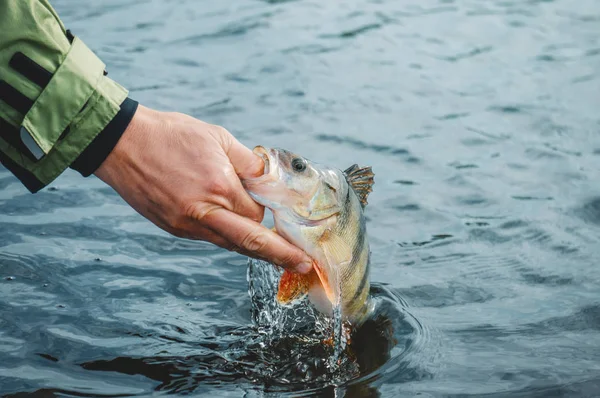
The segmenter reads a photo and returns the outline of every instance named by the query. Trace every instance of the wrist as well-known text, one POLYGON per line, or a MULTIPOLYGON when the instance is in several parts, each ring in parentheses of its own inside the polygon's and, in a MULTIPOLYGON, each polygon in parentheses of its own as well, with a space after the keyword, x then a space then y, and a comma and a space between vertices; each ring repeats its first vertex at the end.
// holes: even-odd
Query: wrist
POLYGON ((95 172, 106 159, 113 150, 130 124, 137 109, 139 103, 127 97, 120 106, 120 110, 117 114, 82 152, 70 166, 73 169, 80 172, 85 178, 95 172))
POLYGON ((114 181, 121 175, 120 170, 133 163, 132 158, 136 155, 138 143, 143 140, 143 133, 147 131, 152 124, 151 120, 153 111, 139 104, 135 110, 127 126, 122 133, 119 139, 104 160, 94 172, 96 176, 106 183, 114 187, 114 181))

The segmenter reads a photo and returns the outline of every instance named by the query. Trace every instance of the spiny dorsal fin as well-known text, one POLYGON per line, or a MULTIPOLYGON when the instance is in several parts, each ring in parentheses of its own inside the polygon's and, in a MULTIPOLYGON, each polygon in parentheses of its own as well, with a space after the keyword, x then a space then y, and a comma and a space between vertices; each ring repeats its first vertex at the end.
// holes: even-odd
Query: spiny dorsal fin
POLYGON ((372 187, 374 183, 374 174, 371 167, 359 167, 356 163, 344 171, 344 173, 348 182, 358 196, 363 208, 368 204, 367 200, 368 194, 373 191, 372 187))

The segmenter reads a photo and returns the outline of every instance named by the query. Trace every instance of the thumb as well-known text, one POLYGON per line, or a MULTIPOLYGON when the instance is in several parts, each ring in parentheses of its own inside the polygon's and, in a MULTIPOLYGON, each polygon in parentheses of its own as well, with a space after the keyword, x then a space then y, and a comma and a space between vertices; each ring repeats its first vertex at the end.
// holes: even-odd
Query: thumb
POLYGON ((255 154, 248 148, 234 138, 227 154, 237 174, 241 179, 257 177, 263 174, 264 168, 264 163, 261 157, 255 154))

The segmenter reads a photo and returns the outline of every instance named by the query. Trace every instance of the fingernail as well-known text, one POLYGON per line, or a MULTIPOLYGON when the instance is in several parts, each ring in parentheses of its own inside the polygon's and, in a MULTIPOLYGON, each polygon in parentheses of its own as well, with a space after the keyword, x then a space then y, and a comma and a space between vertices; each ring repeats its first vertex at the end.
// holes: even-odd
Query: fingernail
POLYGON ((312 262, 300 262, 296 267, 296 271, 303 274, 308 273, 312 268, 312 262))

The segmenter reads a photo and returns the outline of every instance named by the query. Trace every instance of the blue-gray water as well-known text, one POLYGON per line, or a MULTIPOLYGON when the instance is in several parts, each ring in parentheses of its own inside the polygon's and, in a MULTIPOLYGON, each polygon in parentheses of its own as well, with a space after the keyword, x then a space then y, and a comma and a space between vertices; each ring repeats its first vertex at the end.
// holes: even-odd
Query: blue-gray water
MULTIPOLYGON (((64 22, 106 61, 110 76, 130 89, 132 97, 150 107, 183 112, 226 127, 247 145, 281 146, 325 164, 344 168, 355 162, 373 167, 377 180, 367 211, 372 257, 372 293, 379 299, 378 316, 356 339, 358 373, 338 384, 337 396, 394 396, 600 397, 600 10, 597 0, 485 0, 259 1, 130 0, 90 1, 53 1, 64 22)), ((99 180, 67 172, 41 193, 30 195, 7 171, 0 169, 0 393, 36 392, 47 395, 114 396, 184 393, 212 396, 259 396, 265 392, 303 391, 334 396, 333 381, 314 373, 323 352, 293 340, 265 347, 252 324, 246 258, 205 244, 170 237, 139 216, 99 180)))

